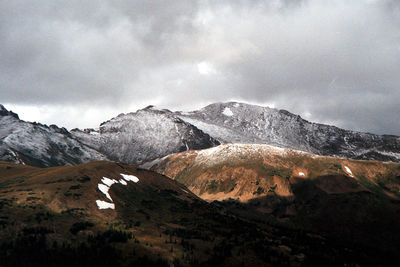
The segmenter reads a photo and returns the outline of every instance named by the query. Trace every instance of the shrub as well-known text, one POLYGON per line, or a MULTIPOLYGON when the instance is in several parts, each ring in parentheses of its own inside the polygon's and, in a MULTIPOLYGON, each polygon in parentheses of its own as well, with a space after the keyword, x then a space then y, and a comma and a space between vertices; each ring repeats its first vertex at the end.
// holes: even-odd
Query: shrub
POLYGON ((90 181, 91 179, 89 176, 86 175, 82 176, 83 177, 77 179, 78 182, 84 183, 90 181))
POLYGON ((265 192, 263 188, 262 187, 258 187, 256 192, 255 190, 253 193, 253 195, 257 195, 256 194, 258 195, 261 194, 265 192))
POLYGON ((94 225, 94 224, 90 222, 85 221, 83 222, 79 222, 75 223, 71 226, 70 231, 73 235, 76 235, 79 231, 84 230, 85 230, 89 227, 93 227, 94 225))

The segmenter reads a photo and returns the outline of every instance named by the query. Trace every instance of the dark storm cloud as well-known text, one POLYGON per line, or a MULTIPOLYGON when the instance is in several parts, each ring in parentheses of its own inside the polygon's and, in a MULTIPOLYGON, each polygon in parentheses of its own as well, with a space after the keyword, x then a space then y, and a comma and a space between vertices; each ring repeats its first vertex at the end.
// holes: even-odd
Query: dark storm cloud
MULTIPOLYGON (((77 111, 92 108, 91 114, 114 109, 116 114, 151 102, 172 109, 186 109, 213 102, 233 99, 262 104, 272 104, 299 114, 310 120, 336 124, 344 128, 400 135, 400 124, 397 118, 400 111, 397 101, 400 97, 400 6, 397 1, 297 1, 121 1, 50 1, 46 3, 33 1, 0 1, 0 102, 23 107, 41 106, 54 107, 62 106, 74 111, 64 123, 71 127, 83 125, 78 123, 81 118, 72 118, 77 111)), ((45 117, 51 121, 56 115, 45 117)))

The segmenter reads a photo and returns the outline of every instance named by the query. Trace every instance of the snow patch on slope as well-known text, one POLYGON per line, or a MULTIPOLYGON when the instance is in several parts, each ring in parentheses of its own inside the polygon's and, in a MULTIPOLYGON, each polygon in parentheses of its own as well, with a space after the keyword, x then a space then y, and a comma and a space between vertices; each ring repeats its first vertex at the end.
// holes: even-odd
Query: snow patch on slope
POLYGON ((112 203, 100 200, 96 200, 96 203, 98 207, 98 209, 115 209, 115 204, 114 204, 112 199, 108 192, 110 188, 112 185, 117 183, 121 184, 125 186, 127 185, 127 181, 131 181, 135 183, 137 183, 140 179, 133 175, 123 174, 119 174, 124 178, 117 181, 117 180, 104 177, 100 180, 103 182, 98 184, 98 188, 111 202, 112 203))
POLYGON ((98 209, 115 209, 115 205, 114 203, 110 203, 105 201, 100 200, 96 200, 96 203, 98 207, 98 209))
POLYGON ((222 113, 226 116, 233 116, 234 114, 229 107, 225 107, 222 113))
POLYGON ((348 166, 344 166, 344 168, 346 172, 350 177, 354 177, 353 173, 352 172, 348 166))
POLYGON ((108 177, 103 177, 101 181, 105 184, 105 185, 110 186, 118 181, 115 181, 117 180, 106 178, 108 177))
POLYGON ((109 200, 113 201, 111 197, 108 192, 110 187, 106 185, 102 184, 98 184, 98 188, 100 192, 101 191, 109 200))
POLYGON ((180 189, 184 192, 186 193, 190 193, 189 192, 183 189, 180 189))
POLYGON ((133 175, 121 174, 122 177, 127 181, 131 181, 135 183, 136 183, 140 180, 135 176, 133 175))

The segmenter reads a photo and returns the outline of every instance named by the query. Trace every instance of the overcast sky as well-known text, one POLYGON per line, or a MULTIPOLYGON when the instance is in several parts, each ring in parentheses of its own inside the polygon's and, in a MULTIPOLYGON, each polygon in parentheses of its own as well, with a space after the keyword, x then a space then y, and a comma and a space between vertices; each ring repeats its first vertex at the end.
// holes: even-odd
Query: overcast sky
POLYGON ((400 1, 350 1, 346 0, 274 1, 203 1, 127 0, 97 1, 36 1, 0 0, 0 103, 18 113, 22 119, 73 128, 95 127, 122 112, 126 113, 151 104, 173 110, 187 110, 196 109, 213 102, 235 100, 289 110, 311 121, 333 124, 347 129, 400 135, 400 1))

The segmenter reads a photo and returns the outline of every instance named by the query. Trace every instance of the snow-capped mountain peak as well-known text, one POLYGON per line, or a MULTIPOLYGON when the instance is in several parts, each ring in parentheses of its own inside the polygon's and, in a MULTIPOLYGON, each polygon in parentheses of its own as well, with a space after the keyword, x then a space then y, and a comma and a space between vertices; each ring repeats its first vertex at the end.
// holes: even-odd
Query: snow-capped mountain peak
POLYGON ((312 123, 303 119, 298 115, 293 114, 285 110, 280 110, 272 108, 233 102, 211 104, 197 111, 186 113, 179 113, 179 116, 184 120, 194 125, 206 133, 223 143, 234 143, 267 144, 282 147, 295 149, 318 154, 345 157, 359 159, 372 159, 400 161, 400 137, 383 135, 383 136, 366 133, 345 130, 338 127, 315 123, 312 123))
POLYGON ((98 136, 90 135, 81 131, 74 130, 73 134, 87 145, 94 148, 108 156, 111 159, 123 162, 140 162, 147 161, 173 153, 193 149, 198 149, 211 147, 219 144, 219 142, 168 110, 158 110, 152 105, 134 112, 120 115, 105 122, 101 123, 98 136))

